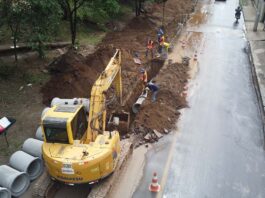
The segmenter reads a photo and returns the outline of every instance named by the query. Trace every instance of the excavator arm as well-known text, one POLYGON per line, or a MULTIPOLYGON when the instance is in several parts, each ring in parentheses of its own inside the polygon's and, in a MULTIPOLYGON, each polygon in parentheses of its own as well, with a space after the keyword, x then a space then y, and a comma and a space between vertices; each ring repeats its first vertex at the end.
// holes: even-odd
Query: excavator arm
POLYGON ((106 68, 101 74, 94 84, 92 88, 90 100, 90 106, 87 131, 84 136, 83 141, 87 144, 95 140, 98 134, 105 131, 106 119, 106 92, 110 87, 114 83, 116 94, 119 98, 119 102, 122 103, 122 91, 121 68, 121 52, 117 49, 114 55, 111 59, 106 68))

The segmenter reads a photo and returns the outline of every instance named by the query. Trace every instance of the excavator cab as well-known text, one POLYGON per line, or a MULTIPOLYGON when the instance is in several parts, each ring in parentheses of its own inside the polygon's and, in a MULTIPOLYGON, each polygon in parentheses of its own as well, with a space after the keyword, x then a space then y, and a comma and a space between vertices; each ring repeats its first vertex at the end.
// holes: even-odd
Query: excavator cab
POLYGON ((72 144, 76 140, 81 140, 87 129, 88 125, 87 117, 85 111, 84 107, 80 105, 70 106, 63 105, 61 106, 56 106, 50 110, 50 112, 46 114, 45 118, 43 120, 42 124, 45 138, 47 143, 53 143, 72 144))

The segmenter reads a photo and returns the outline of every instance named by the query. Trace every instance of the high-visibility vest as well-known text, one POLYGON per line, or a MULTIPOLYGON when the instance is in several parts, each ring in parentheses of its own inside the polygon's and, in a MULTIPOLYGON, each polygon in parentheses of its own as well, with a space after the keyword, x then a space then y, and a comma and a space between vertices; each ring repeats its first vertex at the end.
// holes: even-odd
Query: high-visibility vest
POLYGON ((163 37, 162 35, 159 39, 160 46, 162 43, 163 45, 163 43, 165 39, 164 35, 163 37))
POLYGON ((145 83, 147 83, 147 72, 145 70, 145 72, 141 74, 141 80, 145 83))
POLYGON ((148 49, 152 49, 154 46, 154 44, 152 40, 149 40, 147 46, 148 49))

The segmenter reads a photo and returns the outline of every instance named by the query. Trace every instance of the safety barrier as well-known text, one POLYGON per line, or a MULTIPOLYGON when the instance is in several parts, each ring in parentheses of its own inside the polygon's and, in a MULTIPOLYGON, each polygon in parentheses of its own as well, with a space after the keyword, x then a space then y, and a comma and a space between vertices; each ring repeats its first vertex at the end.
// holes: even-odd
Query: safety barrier
POLYGON ((26 172, 29 176, 29 180, 33 180, 40 176, 43 171, 43 164, 41 159, 37 157, 34 157, 22 151, 18 151, 14 153, 13 153, 9 161, 10 166, 22 172, 26 172))
POLYGON ((30 182, 28 174, 24 172, 20 172, 6 165, 2 165, 1 167, 0 165, 0 186, 2 186, 10 190, 12 196, 18 197, 22 195, 27 189, 29 186, 30 182))
POLYGON ((11 198, 11 192, 6 188, 1 188, 0 186, 0 198, 11 198))
POLYGON ((28 139, 24 141, 22 148, 22 152, 23 151, 35 157, 40 157, 38 158, 42 159, 42 147, 43 141, 37 140, 38 139, 29 138, 28 139))
POLYGON ((54 97, 51 103, 51 107, 53 107, 55 105, 64 105, 62 104, 69 105, 83 105, 87 113, 88 111, 89 113, 89 103, 90 105, 89 99, 85 98, 81 98, 65 99, 61 99, 56 97, 55 99, 54 97))

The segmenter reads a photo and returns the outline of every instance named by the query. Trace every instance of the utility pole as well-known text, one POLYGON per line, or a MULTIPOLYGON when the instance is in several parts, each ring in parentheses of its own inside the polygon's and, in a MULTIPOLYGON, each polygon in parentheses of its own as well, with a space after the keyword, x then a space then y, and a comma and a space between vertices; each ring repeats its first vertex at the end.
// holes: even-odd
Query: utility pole
POLYGON ((263 5, 262 0, 260 0, 258 1, 257 12, 256 17, 253 29, 254 32, 258 31, 257 30, 258 25, 260 18, 262 6, 263 5))

